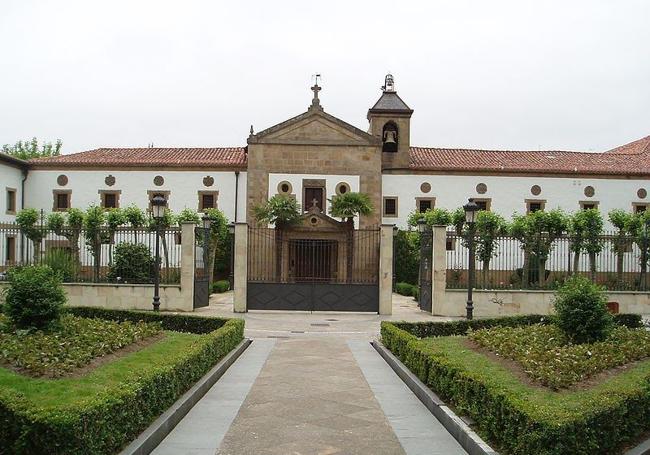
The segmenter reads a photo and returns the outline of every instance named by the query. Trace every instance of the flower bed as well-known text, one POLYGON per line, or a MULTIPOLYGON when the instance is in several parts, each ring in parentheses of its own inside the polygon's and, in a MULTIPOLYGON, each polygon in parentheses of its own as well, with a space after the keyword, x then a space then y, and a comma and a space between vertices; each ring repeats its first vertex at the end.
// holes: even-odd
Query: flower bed
POLYGON ((132 440, 243 339, 243 320, 235 319, 200 318, 186 315, 160 314, 112 310, 75 309, 71 312, 90 314, 98 320, 137 321, 144 319, 158 320, 161 327, 182 327, 184 331, 166 331, 164 337, 151 345, 102 365, 81 377, 58 379, 31 378, 0 367, 0 453, 25 454, 98 454, 115 453, 132 440))
POLYGON ((605 341, 586 344, 571 344, 560 329, 554 325, 534 325, 526 327, 500 327, 481 330, 469 333, 468 337, 475 342, 502 357, 515 360, 520 363, 526 373, 534 380, 553 389, 565 388, 590 377, 600 372, 638 360, 650 357, 650 332, 641 329, 615 328, 605 341))
POLYGON ((160 333, 162 329, 159 323, 129 322, 118 322, 84 318, 67 315, 62 317, 58 328, 47 332, 39 330, 35 331, 21 331, 14 328, 6 316, 0 314, 0 360, 15 369, 32 376, 59 377, 87 364, 96 357, 100 357, 136 342, 143 340, 160 333))
MULTIPOLYGON (((415 374, 432 390, 455 407, 460 414, 470 416, 476 423, 476 430, 503 454, 565 455, 612 454, 620 453, 624 445, 633 441, 650 428, 650 360, 645 360, 590 387, 578 390, 556 391, 524 384, 515 373, 502 364, 468 347, 465 335, 468 328, 482 326, 499 327, 499 319, 430 324, 382 321, 382 342, 415 374), (440 333, 444 336, 429 338, 418 338, 415 334, 440 333)), ((531 325, 537 317, 502 318, 503 325, 513 327, 531 325)), ((637 317, 624 318, 624 322, 636 325, 637 317)))

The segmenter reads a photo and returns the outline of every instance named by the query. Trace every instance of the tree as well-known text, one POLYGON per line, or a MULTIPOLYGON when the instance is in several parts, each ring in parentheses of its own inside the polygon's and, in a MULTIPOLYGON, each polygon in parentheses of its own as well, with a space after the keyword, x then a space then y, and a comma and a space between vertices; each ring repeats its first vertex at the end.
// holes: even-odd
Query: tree
POLYGON ((463 207, 459 207, 451 213, 451 223, 454 227, 457 235, 460 236, 463 234, 463 230, 465 223, 465 212, 463 207))
POLYGON ((590 273, 592 281, 595 281, 596 265, 596 255, 602 251, 603 243, 602 237, 604 223, 602 217, 597 209, 588 209, 575 212, 568 220, 568 229, 571 242, 570 247, 574 254, 574 265, 573 270, 575 274, 578 270, 580 255, 583 251, 589 254, 590 273))
POLYGON ((66 213, 58 212, 50 213, 47 218, 47 227, 57 235, 65 237, 68 241, 72 255, 72 257, 77 265, 80 265, 80 249, 79 240, 85 217, 84 212, 76 208, 69 208, 66 213))
POLYGON ((84 223, 86 243, 93 257, 94 280, 95 282, 99 281, 99 270, 101 263, 102 230, 106 219, 106 216, 103 208, 96 205, 91 205, 86 211, 84 219, 84 223))
POLYGON ((631 214, 621 209, 615 209, 609 212, 608 217, 609 221, 616 229, 616 236, 613 240, 613 248, 616 254, 617 260, 616 264, 618 287, 622 287, 624 283, 623 276, 624 255, 630 246, 631 240, 630 234, 628 228, 629 228, 632 216, 631 214))
POLYGON ((370 198, 366 193, 352 192, 348 192, 336 196, 330 199, 330 215, 334 217, 345 219, 351 231, 354 227, 354 217, 363 215, 364 216, 370 215, 374 209, 370 198))
POLYGON ((185 208, 179 212, 175 219, 178 226, 181 227, 183 223, 187 222, 191 222, 195 224, 199 224, 201 222, 201 218, 197 212, 189 208, 185 208))
POLYGON ((650 258, 650 212, 645 212, 634 214, 630 219, 628 225, 628 229, 640 251, 639 258, 640 267, 639 284, 639 288, 642 290, 647 290, 648 286, 647 279, 647 269, 650 258))
POLYGON ((33 242, 34 250, 34 262, 40 262, 41 258, 42 241, 48 231, 41 225, 39 225, 40 216, 38 211, 33 208, 27 208, 19 211, 16 216, 16 222, 19 226, 20 232, 33 242))
POLYGON ((116 208, 111 208, 106 213, 106 222, 108 230, 108 234, 110 238, 109 251, 109 264, 112 264, 113 260, 113 245, 115 242, 115 233, 120 226, 124 225, 127 221, 125 216, 123 210, 116 208))
POLYGON ((521 247, 524 252, 524 263, 522 273, 523 286, 529 285, 529 273, 531 269, 531 261, 535 262, 535 269, 538 273, 538 284, 543 286, 546 276, 545 265, 553 246, 553 242, 564 233, 567 227, 567 217, 560 209, 548 211, 538 211, 524 215, 514 215, 509 229, 511 235, 521 242, 521 247))
POLYGON ((40 147, 36 136, 30 141, 19 141, 12 146, 8 144, 3 145, 2 150, 5 153, 24 160, 35 158, 47 157, 60 155, 62 144, 61 140, 59 139, 53 144, 50 142, 45 142, 40 145, 40 147))
POLYGON ((170 269, 169 258, 169 250, 165 234, 167 229, 175 224, 175 218, 171 210, 166 207, 161 218, 150 217, 148 224, 148 228, 150 231, 154 231, 160 240, 160 244, 163 249, 163 256, 165 264, 165 269, 167 273, 170 269))
POLYGON ((480 210, 476 215, 476 222, 475 227, 476 241, 475 245, 476 251, 476 255, 483 265, 482 270, 482 280, 484 289, 488 282, 488 276, 490 261, 496 255, 500 236, 505 235, 507 231, 507 223, 503 217, 493 212, 480 210))
POLYGON ((134 204, 133 204, 123 209, 123 214, 127 222, 133 230, 134 234, 134 240, 137 244, 137 231, 143 227, 146 223, 146 218, 144 212, 138 207, 134 204))
POLYGON ((417 227, 418 221, 422 219, 430 226, 441 225, 447 226, 451 225, 453 220, 452 215, 447 209, 439 208, 432 209, 429 209, 424 212, 415 211, 408 215, 407 224, 411 227, 417 227))
POLYGON ((214 280, 214 270, 216 260, 220 252, 223 253, 229 243, 228 220, 220 209, 212 208, 206 210, 206 214, 211 220, 209 236, 207 248, 208 275, 208 279, 211 284, 214 280))
POLYGON ((299 223, 301 214, 297 203, 295 199, 286 195, 278 194, 270 198, 266 203, 253 207, 254 218, 260 223, 272 224, 278 229, 282 229, 299 223))

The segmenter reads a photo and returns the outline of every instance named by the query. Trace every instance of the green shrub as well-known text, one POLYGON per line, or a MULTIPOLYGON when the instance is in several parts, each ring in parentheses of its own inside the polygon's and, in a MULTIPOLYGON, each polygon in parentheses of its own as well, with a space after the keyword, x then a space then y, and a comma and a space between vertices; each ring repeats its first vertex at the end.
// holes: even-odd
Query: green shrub
POLYGON ((9 274, 9 286, 6 293, 3 311, 19 329, 45 329, 49 327, 59 319, 61 308, 66 300, 65 294, 61 284, 61 277, 48 266, 26 266, 12 269, 9 274))
POLYGON ((588 343, 605 339, 612 327, 612 317, 607 309, 607 299, 603 288, 593 283, 589 279, 579 276, 573 276, 562 285, 556 292, 554 308, 557 315, 557 324, 571 341, 578 343, 588 343))
POLYGON ((469 329, 476 330, 486 328, 502 326, 513 327, 543 323, 549 322, 550 316, 534 315, 518 315, 506 317, 478 319, 468 320, 464 319, 445 322, 391 322, 397 327, 419 338, 459 335, 465 335, 469 329))
POLYGON ((222 293, 227 292, 230 288, 230 284, 228 280, 221 280, 212 283, 212 290, 211 288, 212 293, 222 293))
POLYGON ((108 275, 109 280, 127 283, 151 283, 154 271, 155 261, 147 245, 136 243, 131 243, 121 242, 115 248, 113 262, 110 268, 108 275))
POLYGON ((415 301, 419 301, 420 289, 418 286, 413 286, 412 290, 413 294, 412 294, 414 298, 415 301))
POLYGON ((396 292, 397 293, 406 296, 412 296, 413 294, 413 289, 418 287, 409 283, 403 282, 399 282, 395 284, 396 292))
MULTIPOLYGON (((117 384, 111 384, 91 399, 83 400, 72 405, 60 407, 44 407, 34 403, 27 402, 21 394, 7 388, 0 389, 0 453, 40 455, 51 454, 92 455, 116 453, 139 434, 157 417, 166 410, 184 393, 222 358, 243 340, 244 321, 240 319, 219 320, 220 329, 210 330, 216 324, 209 318, 194 317, 193 327, 206 335, 197 339, 180 355, 173 356, 162 363, 140 375, 132 375, 117 384)), ((186 326, 187 315, 158 314, 163 326, 186 326), (175 319, 180 319, 185 322, 170 322, 175 319)), ((145 313, 122 311, 103 313, 108 316, 127 318, 136 318, 145 313)))
POLYGON ((407 231, 399 230, 394 240, 395 244, 395 274, 398 282, 407 282, 414 283, 418 282, 420 261, 420 240, 418 232, 407 231))
POLYGON ((77 279, 80 269, 78 262, 70 251, 59 248, 53 248, 46 251, 43 260, 43 265, 47 265, 53 270, 60 275, 63 282, 72 282, 77 279))
POLYGON ((620 313, 613 315, 613 320, 615 324, 627 327, 633 329, 644 327, 642 316, 639 314, 628 314, 620 313))
POLYGON ((444 337, 421 340, 392 323, 385 321, 381 325, 382 342, 415 374, 431 389, 450 404, 454 405, 457 411, 474 419, 481 435, 500 447, 500 452, 515 455, 607 455, 619 453, 621 446, 632 442, 650 426, 650 363, 646 362, 588 390, 555 393, 524 386, 514 375, 481 354, 468 350, 460 337, 444 337))

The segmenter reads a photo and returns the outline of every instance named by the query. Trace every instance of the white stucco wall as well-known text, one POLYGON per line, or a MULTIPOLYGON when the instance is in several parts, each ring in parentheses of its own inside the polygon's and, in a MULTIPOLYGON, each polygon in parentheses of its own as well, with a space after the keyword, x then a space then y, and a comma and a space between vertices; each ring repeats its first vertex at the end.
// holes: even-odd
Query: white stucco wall
POLYGON ((7 214, 7 188, 11 188, 16 190, 16 211, 20 210, 21 206, 21 200, 22 194, 21 190, 22 174, 22 170, 15 166, 0 161, 0 222, 13 222, 15 219, 15 214, 7 214))
MULTIPOLYGON (((71 190, 71 206, 84 209, 91 205, 100 203, 99 190, 121 191, 119 202, 122 208, 134 203, 145 210, 148 206, 148 191, 169 191, 169 208, 176 213, 186 207, 198 210, 198 191, 218 191, 217 206, 230 221, 234 221, 235 189, 235 172, 202 171, 144 170, 69 170, 31 170, 26 185, 26 207, 32 207, 50 212, 53 206, 53 189, 71 190), (68 176, 68 183, 64 186, 57 185, 57 177, 62 174, 68 176), (205 176, 213 176, 214 184, 208 188, 202 183, 205 176), (164 177, 164 184, 158 187, 152 182, 156 175, 164 177), (109 175, 115 176, 115 183, 112 187, 105 184, 105 177, 109 175)), ((245 220, 246 188, 246 172, 239 172, 238 210, 238 220, 245 220)))
POLYGON ((636 180, 605 178, 573 178, 539 177, 439 175, 386 175, 382 176, 383 196, 398 196, 398 217, 383 217, 383 223, 395 223, 401 227, 406 227, 407 217, 416 207, 416 197, 435 197, 435 207, 452 210, 465 204, 470 197, 491 199, 491 209, 509 219, 514 212, 526 213, 525 199, 535 199, 546 200, 546 211, 558 207, 568 212, 574 212, 580 208, 579 201, 594 201, 599 203, 598 208, 604 214, 617 207, 631 212, 633 203, 650 203, 649 197, 644 200, 637 198, 637 190, 641 188, 650 189, 648 180, 636 180), (486 194, 478 194, 475 187, 480 183, 488 185, 486 194), (595 195, 590 198, 584 195, 585 186, 592 186, 595 190, 595 195), (428 194, 421 192, 420 185, 427 181, 431 186, 431 190, 428 194), (532 195, 531 190, 532 185, 540 185, 542 192, 537 196, 532 195))
POLYGON ((303 207, 303 179, 324 179, 326 183, 325 193, 324 209, 328 215, 330 204, 329 199, 336 195, 336 188, 339 183, 348 183, 351 192, 359 192, 360 179, 358 175, 333 175, 311 174, 289 174, 269 173, 269 186, 268 191, 269 197, 278 194, 278 183, 285 181, 290 183, 292 187, 292 194, 295 196, 299 206, 303 207))

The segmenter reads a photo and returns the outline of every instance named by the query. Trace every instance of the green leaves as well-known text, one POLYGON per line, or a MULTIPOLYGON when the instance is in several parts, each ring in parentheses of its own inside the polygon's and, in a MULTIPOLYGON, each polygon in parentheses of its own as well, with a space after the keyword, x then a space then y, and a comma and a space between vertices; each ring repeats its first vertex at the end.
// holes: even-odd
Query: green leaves
POLYGON ((109 281, 118 281, 121 283, 151 283, 153 279, 155 261, 148 246, 140 243, 136 243, 120 242, 115 248, 113 260, 108 275, 109 281))
POLYGON ((348 192, 333 197, 330 201, 330 215, 334 217, 343 218, 353 218, 361 215, 366 216, 371 214, 374 209, 368 194, 356 192, 348 192))
POLYGON ((299 223, 300 217, 300 211, 295 198, 281 194, 277 194, 272 197, 264 204, 252 208, 255 218, 258 222, 272 224, 277 228, 288 227, 299 223))
POLYGON ((36 137, 34 137, 29 141, 19 141, 12 145, 7 144, 3 145, 2 150, 5 153, 16 157, 20 159, 26 160, 34 158, 46 157, 59 155, 62 147, 62 141, 58 138, 55 143, 49 142, 43 142, 39 147, 39 143, 36 137))
POLYGON ((452 214, 449 210, 441 208, 435 208, 433 209, 428 209, 423 213, 416 211, 409 214, 407 222, 410 227, 416 227, 420 219, 423 219, 429 226, 440 225, 448 226, 452 224, 452 214))

